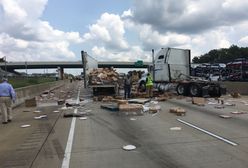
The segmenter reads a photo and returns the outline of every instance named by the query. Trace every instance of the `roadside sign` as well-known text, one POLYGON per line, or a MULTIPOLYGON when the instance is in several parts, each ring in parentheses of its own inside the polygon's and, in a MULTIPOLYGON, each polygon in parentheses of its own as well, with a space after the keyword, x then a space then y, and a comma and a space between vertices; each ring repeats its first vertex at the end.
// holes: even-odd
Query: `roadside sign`
POLYGON ((143 61, 141 60, 139 60, 135 62, 135 66, 138 67, 144 66, 143 65, 143 61))

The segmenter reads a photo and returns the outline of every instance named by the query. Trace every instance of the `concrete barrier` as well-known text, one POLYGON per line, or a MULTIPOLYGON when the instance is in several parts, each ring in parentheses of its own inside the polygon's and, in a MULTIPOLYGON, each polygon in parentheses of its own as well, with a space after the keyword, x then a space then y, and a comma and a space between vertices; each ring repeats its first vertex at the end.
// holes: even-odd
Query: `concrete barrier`
POLYGON ((55 89, 64 85, 66 81, 62 80, 60 81, 52 82, 40 84, 34 85, 29 86, 16 89, 15 89, 17 97, 16 101, 13 105, 13 107, 16 107, 20 105, 25 102, 26 99, 29 99, 34 97, 40 94, 44 91, 47 90, 51 90, 55 89))
POLYGON ((227 88, 227 93, 237 92, 241 94, 242 95, 248 95, 248 82, 236 82, 224 81, 226 82, 221 82, 221 84, 227 88))

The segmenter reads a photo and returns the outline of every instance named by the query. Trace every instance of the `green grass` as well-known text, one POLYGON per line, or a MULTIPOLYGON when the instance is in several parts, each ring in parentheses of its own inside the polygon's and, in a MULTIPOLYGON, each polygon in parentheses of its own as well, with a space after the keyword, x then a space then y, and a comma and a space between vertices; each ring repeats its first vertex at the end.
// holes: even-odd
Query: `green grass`
POLYGON ((17 77, 19 78, 9 78, 8 81, 14 88, 18 88, 27 86, 39 84, 44 83, 51 82, 55 81, 55 78, 41 77, 31 77, 25 78, 27 77, 21 77, 23 78, 17 77))

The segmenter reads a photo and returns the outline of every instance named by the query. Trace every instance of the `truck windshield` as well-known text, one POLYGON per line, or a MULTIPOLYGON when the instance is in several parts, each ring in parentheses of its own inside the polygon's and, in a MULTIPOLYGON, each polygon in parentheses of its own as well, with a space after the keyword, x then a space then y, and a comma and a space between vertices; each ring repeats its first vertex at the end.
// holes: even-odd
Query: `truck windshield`
POLYGON ((160 59, 164 59, 164 55, 161 55, 157 58, 160 59))

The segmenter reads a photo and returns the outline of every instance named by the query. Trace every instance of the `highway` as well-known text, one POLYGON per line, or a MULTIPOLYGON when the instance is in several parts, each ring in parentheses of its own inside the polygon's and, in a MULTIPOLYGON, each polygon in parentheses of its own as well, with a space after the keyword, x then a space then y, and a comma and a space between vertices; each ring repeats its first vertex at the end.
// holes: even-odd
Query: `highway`
POLYGON ((158 102, 161 107, 161 111, 155 114, 145 113, 142 115, 137 115, 132 112, 114 112, 99 108, 103 102, 93 102, 91 98, 91 94, 90 90, 84 89, 81 82, 74 82, 54 91, 54 97, 39 96, 39 103, 37 107, 28 108, 23 106, 20 106, 14 109, 14 118, 12 122, 6 125, 0 125, 0 141, 1 145, 0 152, 0 167, 5 168, 92 168, 100 167, 105 168, 206 168, 248 168, 248 114, 232 114, 229 112, 247 110, 247 106, 241 101, 248 100, 248 98, 237 99, 233 100, 236 106, 227 106, 222 109, 215 108, 214 105, 207 104, 203 106, 192 105, 189 98, 179 99, 174 98, 164 102, 158 102), (64 110, 62 105, 57 105, 55 97, 73 99, 81 105, 64 110), (169 109, 176 106, 183 107, 187 111, 185 116, 177 116, 173 113, 169 113, 169 109), (63 117, 64 114, 69 112, 76 113, 86 113, 86 119, 63 117), (126 151, 122 147, 129 144, 136 146, 136 150, 126 151), (39 120, 33 118, 38 115, 47 115, 47 117, 39 120), (226 119, 218 117, 222 114, 232 116, 232 118, 226 119), (25 128, 20 128, 24 124, 28 124, 32 126, 25 128), (180 130, 172 130, 176 127, 182 128, 180 130), (33 113, 39 109, 40 113, 33 113), (83 97, 85 101, 80 101, 83 97), (220 136, 222 139, 215 138, 220 136))

